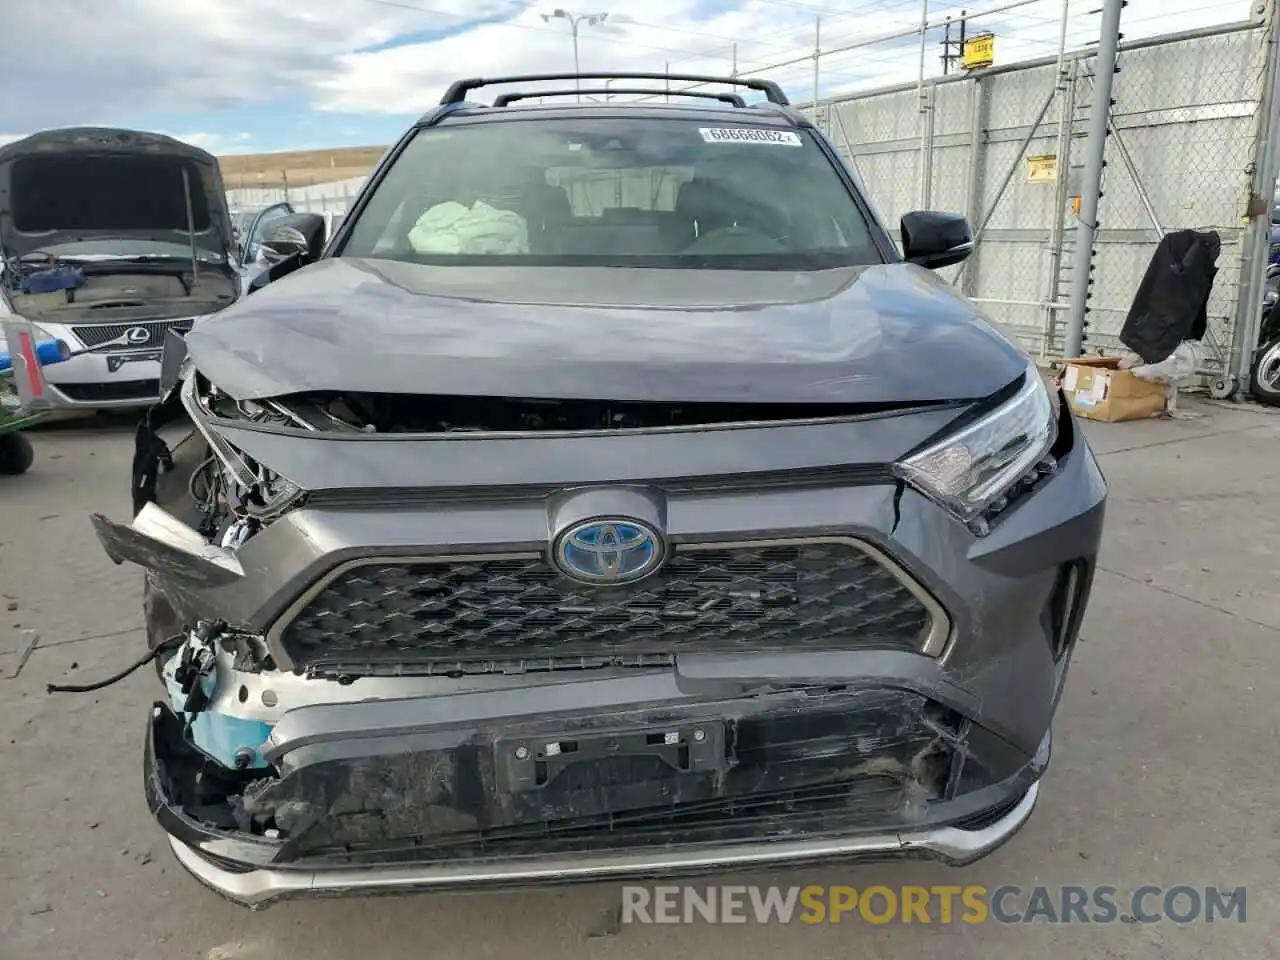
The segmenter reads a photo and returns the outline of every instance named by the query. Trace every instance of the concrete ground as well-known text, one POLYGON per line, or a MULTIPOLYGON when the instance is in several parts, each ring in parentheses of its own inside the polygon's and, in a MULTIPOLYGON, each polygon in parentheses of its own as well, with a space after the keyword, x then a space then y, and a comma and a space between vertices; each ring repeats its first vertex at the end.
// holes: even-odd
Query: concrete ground
POLYGON ((61 426, 36 433, 38 464, 23 478, 0 478, 0 869, 0 957, 10 960, 57 957, 330 960, 442 957, 750 958, 907 957, 915 958, 1080 957, 1254 958, 1280 956, 1278 783, 1280 642, 1280 418, 1252 408, 1185 403, 1199 418, 1087 427, 1112 488, 1106 542, 1089 615, 1057 723, 1054 757, 1040 805, 1027 828, 997 854, 963 872, 923 863, 789 870, 749 877, 764 882, 850 884, 1113 885, 1123 898, 1142 884, 1247 887, 1246 922, 1079 925, 870 925, 857 919, 837 925, 625 926, 611 934, 605 921, 620 901, 616 886, 602 885, 556 893, 482 894, 286 904, 253 914, 210 895, 176 866, 144 807, 139 774, 144 714, 157 689, 149 669, 97 694, 47 696, 45 682, 100 679, 140 653, 139 573, 110 563, 97 546, 86 517, 90 509, 125 516, 131 431, 128 425, 96 422, 61 426))

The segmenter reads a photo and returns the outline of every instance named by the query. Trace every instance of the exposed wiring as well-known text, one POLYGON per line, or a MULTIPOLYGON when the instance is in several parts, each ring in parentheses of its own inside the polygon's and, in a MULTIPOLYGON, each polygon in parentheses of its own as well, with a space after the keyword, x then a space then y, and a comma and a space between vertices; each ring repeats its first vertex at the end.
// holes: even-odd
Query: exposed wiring
POLYGON ((186 639, 185 635, 179 634, 170 637, 152 649, 145 655, 123 670, 98 682, 87 684, 60 684, 50 683, 46 684, 46 693, 84 693, 97 691, 118 682, 165 653, 175 649, 186 639))

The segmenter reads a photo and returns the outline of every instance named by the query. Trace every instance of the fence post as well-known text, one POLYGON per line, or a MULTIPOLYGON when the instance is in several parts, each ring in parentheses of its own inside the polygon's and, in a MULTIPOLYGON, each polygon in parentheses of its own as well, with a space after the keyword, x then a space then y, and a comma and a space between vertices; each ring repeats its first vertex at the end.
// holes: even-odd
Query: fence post
MULTIPOLYGON (((985 159, 984 140, 987 111, 986 87, 981 78, 975 75, 971 80, 970 143, 967 197, 967 214, 971 223, 976 227, 983 214, 983 196, 985 159)), ((971 297, 975 295, 975 269, 971 266, 961 272, 961 288, 964 294, 971 297)), ((981 255, 981 245, 975 245, 975 250, 966 263, 970 263, 981 255)))
POLYGON ((1276 186, 1276 168, 1280 160, 1280 119, 1275 115, 1280 106, 1280 2, 1269 0, 1266 6, 1267 69, 1258 107, 1259 115, 1258 134, 1255 146, 1248 228, 1245 234, 1242 267, 1248 274, 1243 278, 1235 307, 1229 371, 1235 378, 1237 396, 1241 395, 1240 385, 1246 389, 1257 338, 1266 265, 1269 260, 1271 213, 1276 186))
POLYGON ((1111 99, 1118 47, 1120 19, 1125 0, 1104 0, 1098 50, 1094 64, 1094 94, 1088 122, 1087 154, 1081 187, 1072 272, 1072 296, 1064 345, 1064 357, 1080 356, 1083 349, 1087 307, 1092 279, 1094 250, 1101 185, 1109 127, 1111 99))
POLYGON ((818 121, 820 68, 821 42, 821 18, 817 17, 815 21, 815 37, 813 59, 812 106, 813 121, 816 126, 818 121))
POLYGON ((1063 63, 1059 127, 1057 143, 1057 182, 1055 186, 1055 201, 1054 218, 1051 229, 1049 274, 1046 292, 1044 353, 1052 353, 1058 320, 1056 307, 1060 293, 1065 234, 1066 207, 1069 196, 1069 184, 1075 108, 1075 92, 1079 60, 1072 59, 1063 63))
POLYGON ((919 191, 919 208, 923 210, 929 209, 931 198, 932 170, 932 143, 933 125, 932 96, 926 93, 924 84, 926 55, 926 44, 928 21, 928 0, 921 0, 920 44, 919 51, 917 93, 920 126, 919 191))
POLYGON ((922 117, 921 148, 921 157, 920 210, 932 210, 933 156, 934 148, 936 83, 926 87, 921 104, 922 117))

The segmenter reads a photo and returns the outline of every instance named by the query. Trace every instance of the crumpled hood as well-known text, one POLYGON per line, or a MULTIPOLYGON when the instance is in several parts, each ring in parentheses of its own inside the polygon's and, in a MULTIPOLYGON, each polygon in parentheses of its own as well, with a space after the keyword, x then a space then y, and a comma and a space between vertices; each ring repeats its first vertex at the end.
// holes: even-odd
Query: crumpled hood
POLYGON ((98 239, 131 239, 189 243, 191 234, 187 229, 188 199, 197 225, 195 241, 199 249, 224 257, 232 247, 231 223, 223 184, 216 158, 205 150, 163 135, 125 129, 88 127, 47 130, 0 147, 0 247, 17 258, 57 244, 98 239))
POLYGON ((905 263, 809 272, 557 267, 448 267, 359 258, 330 258, 304 268, 204 321, 187 338, 188 353, 205 376, 236 399, 254 399, 317 390, 637 401, 898 403, 975 399, 1001 390, 1025 370, 1026 355, 989 326, 977 309, 931 272, 905 263))

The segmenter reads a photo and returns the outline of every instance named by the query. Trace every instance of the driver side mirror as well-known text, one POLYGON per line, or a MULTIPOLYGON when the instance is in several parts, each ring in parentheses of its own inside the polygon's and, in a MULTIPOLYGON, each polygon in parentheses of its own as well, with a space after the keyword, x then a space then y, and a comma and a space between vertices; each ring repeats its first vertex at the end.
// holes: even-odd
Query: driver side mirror
POLYGON ((313 213, 295 213, 278 218, 268 227, 261 245, 277 257, 286 258, 296 256, 304 263, 318 259, 325 246, 325 220, 322 215, 313 213))
POLYGON ((272 229, 262 242, 261 252, 274 260, 284 259, 291 256, 304 257, 310 252, 310 245, 305 235, 294 227, 283 225, 272 229))
POLYGON ((974 249, 973 233, 967 218, 960 214, 926 211, 918 211, 904 214, 900 222, 900 228, 904 257, 908 261, 930 269, 936 269, 962 262, 970 256, 974 249))
POLYGON ((252 293, 269 283, 282 278, 319 258, 325 244, 325 223, 322 215, 310 213, 298 213, 279 218, 267 230, 261 245, 262 252, 270 265, 268 269, 258 273, 248 286, 247 293, 252 293))

